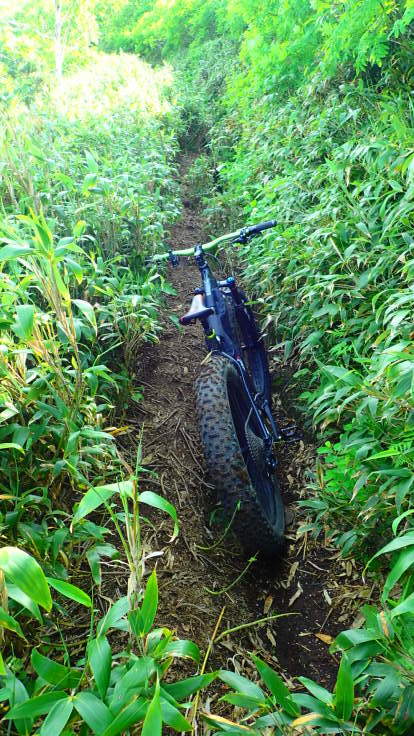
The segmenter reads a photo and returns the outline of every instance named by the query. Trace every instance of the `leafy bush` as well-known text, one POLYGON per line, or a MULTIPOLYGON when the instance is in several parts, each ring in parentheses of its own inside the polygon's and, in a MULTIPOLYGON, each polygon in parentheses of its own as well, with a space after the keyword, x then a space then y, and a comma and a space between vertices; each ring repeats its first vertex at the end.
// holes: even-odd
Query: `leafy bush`
MULTIPOLYGON (((375 557, 394 553, 394 559, 383 590, 380 607, 365 605, 361 612, 363 622, 360 627, 341 632, 331 646, 331 651, 342 654, 333 693, 307 677, 297 677, 299 686, 307 691, 290 691, 281 677, 257 656, 253 658, 259 676, 266 688, 237 673, 219 670, 218 677, 233 690, 220 699, 247 712, 239 722, 225 721, 212 715, 206 716, 207 721, 221 732, 236 734, 266 735, 270 730, 277 736, 293 733, 297 729, 312 729, 312 733, 329 734, 348 734, 371 733, 380 736, 404 736, 412 731, 414 723, 414 642, 413 638, 414 606, 412 563, 414 556, 414 535, 411 527, 376 553, 375 557), (396 590, 402 586, 396 599, 389 596, 396 590)), ((394 534, 408 516, 397 520, 393 527, 394 534)))
MULTIPOLYGON (((133 391, 131 380, 139 344, 157 340, 160 327, 158 318, 163 292, 171 291, 161 274, 143 267, 145 257, 161 245, 166 226, 179 214, 177 188, 173 181, 177 118, 167 100, 168 70, 153 72, 145 63, 122 56, 114 60, 94 54, 90 65, 30 101, 30 109, 14 88, 14 104, 3 114, 0 138, 0 195, 3 203, 0 221, 0 316, 2 331, 0 350, 0 449, 1 529, 12 548, 12 557, 31 565, 31 585, 1 563, 9 547, 0 549, 0 634, 3 653, 1 698, 14 709, 30 698, 41 698, 10 722, 17 733, 37 732, 38 717, 51 711, 41 727, 41 733, 60 733, 67 721, 88 723, 94 733, 97 725, 84 716, 91 702, 99 708, 98 721, 110 706, 100 688, 112 669, 120 680, 140 659, 130 652, 118 659, 104 636, 90 642, 87 658, 92 679, 101 653, 105 661, 96 677, 100 684, 86 692, 84 661, 74 667, 60 662, 53 647, 35 651, 30 665, 25 651, 18 660, 8 637, 17 634, 24 641, 28 625, 35 623, 31 647, 49 624, 39 611, 39 604, 51 612, 50 586, 80 605, 93 606, 90 596, 70 582, 80 564, 90 566, 92 588, 101 585, 103 560, 120 557, 120 551, 109 540, 108 518, 121 535, 120 543, 130 568, 129 600, 114 603, 115 611, 134 612, 136 634, 140 628, 138 608, 142 595, 138 568, 141 560, 140 524, 136 483, 119 480, 125 470, 115 444, 117 409, 133 391), (103 503, 108 516, 100 524, 85 517, 103 503), (117 492, 123 509, 118 519, 111 499, 117 492), (43 597, 36 596, 36 575, 43 583, 43 597), (32 669, 41 679, 33 680, 32 669)), ((174 635, 164 630, 154 635, 153 649, 169 646, 169 656, 161 657, 159 674, 167 671, 174 647, 174 635)), ((145 717, 135 703, 121 702, 113 721, 125 704, 130 707, 117 732, 145 717)), ((175 511, 167 501, 148 492, 139 501, 164 509, 176 520, 175 511)), ((156 670, 150 670, 146 683, 154 676, 154 707, 158 719, 159 702, 156 670)), ((181 654, 194 656, 195 646, 183 644, 181 654)), ((179 715, 166 704, 167 718, 179 722, 179 715)), ((122 628, 130 626, 123 617, 122 628)))
POLYGON ((313 410, 314 422, 326 436, 342 434, 328 460, 338 468, 328 472, 328 482, 319 487, 317 501, 320 517, 332 524, 347 554, 357 542, 360 550, 386 535, 394 516, 410 506, 412 497, 411 428, 413 417, 412 384, 412 237, 409 229, 412 213, 409 135, 411 109, 397 97, 384 100, 379 119, 372 120, 368 109, 376 93, 345 86, 341 94, 332 91, 322 102, 310 95, 303 101, 304 89, 275 112, 265 103, 246 119, 235 158, 222 167, 225 195, 208 204, 211 219, 222 219, 225 206, 229 217, 236 205, 254 220, 276 218, 280 224, 277 232, 241 250, 246 278, 250 279, 284 350, 285 360, 294 355, 300 369, 297 380, 310 386, 302 395, 303 405, 313 410))
POLYGON ((156 247, 162 239, 166 222, 172 221, 179 211, 176 186, 172 180, 174 170, 172 160, 176 149, 174 120, 164 94, 168 78, 165 71, 151 74, 149 66, 137 60, 131 61, 127 56, 117 57, 116 62, 104 56, 96 59, 89 67, 65 79, 58 93, 39 99, 28 120, 28 110, 24 107, 3 118, 3 129, 0 138, 0 159, 3 163, 0 190, 7 208, 15 213, 28 214, 30 208, 53 218, 58 235, 70 232, 79 220, 86 220, 89 248, 107 258, 123 251, 133 261, 143 249, 156 247), (52 105, 53 115, 47 110, 52 105))
MULTIPOLYGON (((33 648, 30 658, 30 669, 36 677, 30 677, 27 671, 18 676, 0 659, 0 700, 8 705, 7 719, 19 734, 39 733, 44 735, 66 733, 74 734, 80 725, 84 734, 102 734, 115 736, 138 723, 143 723, 143 734, 161 734, 162 725, 166 724, 178 732, 189 731, 193 728, 181 711, 186 707, 185 702, 191 694, 208 685, 215 676, 214 672, 171 682, 166 676, 175 659, 183 657, 198 663, 200 658, 198 647, 191 641, 178 639, 166 628, 153 628, 158 606, 157 579, 155 569, 148 579, 144 590, 138 589, 136 579, 129 595, 118 599, 96 624, 91 622, 85 657, 74 663, 67 656, 64 664, 44 655, 39 649, 33 648), (114 629, 129 632, 129 643, 126 651, 117 654, 112 650, 108 636, 114 629)), ((45 577, 40 566, 22 550, 8 547, 0 550, 0 567, 6 583, 2 590, 2 604, 5 592, 42 622, 39 605, 49 611, 52 607, 50 587, 90 609, 92 602, 88 595, 71 584, 45 577)), ((3 606, 0 610, 0 625, 24 639, 24 634, 18 622, 3 606)), ((138 508, 134 505, 133 512, 136 519, 138 508)), ((87 511, 84 502, 83 515, 87 511)), ((136 524, 135 519, 126 522, 136 524)))

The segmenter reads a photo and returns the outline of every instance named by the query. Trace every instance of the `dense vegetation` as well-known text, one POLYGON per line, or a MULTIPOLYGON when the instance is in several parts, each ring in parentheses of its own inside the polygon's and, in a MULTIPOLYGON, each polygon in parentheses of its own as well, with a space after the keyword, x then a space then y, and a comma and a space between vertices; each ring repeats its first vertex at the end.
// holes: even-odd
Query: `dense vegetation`
MULTIPOLYGON (((258 220, 274 217, 281 223, 277 232, 245 248, 240 254, 246 278, 251 281, 285 360, 296 365, 297 386, 302 386, 301 405, 307 415, 311 412, 321 438, 320 459, 314 496, 303 504, 312 512, 303 530, 335 542, 345 555, 365 563, 383 547, 396 555, 375 557, 379 576, 391 570, 383 589, 381 610, 364 609, 366 628, 337 641, 346 650, 357 641, 363 648, 347 652, 354 679, 366 694, 371 712, 366 727, 379 733, 409 733, 413 714, 407 704, 412 695, 412 565, 414 554, 412 525, 413 443, 413 315, 412 160, 413 112, 411 98, 413 60, 412 43, 414 8, 411 2, 363 0, 353 3, 276 2, 263 4, 252 1, 198 3, 176 1, 168 11, 161 2, 143 8, 126 27, 120 21, 111 47, 138 51, 152 61, 173 60, 181 71, 181 103, 190 126, 190 142, 204 140, 206 153, 193 166, 193 179, 213 225, 238 224, 241 219, 258 220), (391 665, 368 664, 367 659, 380 652, 391 665), (375 648, 382 636, 389 639, 387 650, 375 648)), ((308 703, 324 720, 327 711, 308 703)))
MULTIPOLYGON (((319 462, 302 530, 335 543, 346 557, 356 559, 383 589, 377 606, 363 606, 363 627, 342 633, 333 646, 343 654, 334 695, 303 677, 300 681, 310 694, 290 693, 281 679, 259 660, 255 663, 269 693, 240 676, 220 675, 233 690, 225 699, 248 712, 243 726, 211 720, 217 732, 291 734, 311 726, 316 733, 373 733, 379 736, 410 734, 414 728, 414 562, 413 491, 414 487, 413 220, 413 4, 412 0, 360 0, 351 3, 316 0, 203 0, 88 2, 27 2, 21 10, 0 10, 7 22, 0 30, 2 251, 1 440, 2 530, 7 552, 0 551, 0 564, 6 576, 1 615, 2 627, 22 636, 26 618, 44 623, 38 605, 51 610, 49 586, 85 606, 92 604, 86 593, 68 585, 74 568, 88 562, 95 586, 101 585, 100 560, 118 554, 106 539, 107 527, 85 517, 103 503, 129 550, 130 590, 92 630, 86 658, 73 667, 66 654, 52 665, 45 648, 31 655, 36 681, 24 672, 24 658, 9 657, 1 696, 15 708, 10 714, 18 733, 32 733, 32 724, 56 702, 39 733, 73 733, 82 718, 92 733, 119 733, 146 716, 145 735, 161 733, 161 719, 179 730, 187 730, 177 706, 207 679, 160 687, 168 652, 199 656, 191 643, 172 642, 172 634, 151 633, 156 604, 156 580, 151 578, 142 604, 139 553, 137 470, 128 478, 115 449, 110 422, 131 389, 128 367, 138 341, 157 339, 157 309, 165 283, 162 276, 142 270, 144 255, 161 244, 165 227, 180 211, 172 176, 177 143, 203 151, 189 173, 213 229, 273 217, 280 223, 277 230, 239 251, 245 279, 252 284, 282 361, 293 365, 304 416, 311 416, 320 439, 319 462), (112 665, 107 629, 129 627, 131 641, 144 642, 112 665), (119 493, 126 513, 119 515, 108 503, 114 493, 119 493), (40 587, 35 591, 25 583, 25 565, 40 587), (149 676, 134 651, 151 658, 149 676), (155 71, 131 54, 138 54, 157 67, 155 71), (121 682, 140 690, 135 700, 127 689, 121 682), (68 509, 67 498, 78 500, 80 505, 68 509), (108 725, 116 713, 119 726, 108 725)), ((54 603, 54 627, 65 610, 61 597, 54 603)), ((165 501, 141 494, 144 500, 176 513, 165 501)), ((48 635, 49 650, 56 656, 56 636, 48 635)))
MULTIPOLYGON (((1 699, 10 709, 1 731, 23 734, 96 733, 116 734, 145 719, 147 733, 156 733, 164 707, 164 720, 182 729, 189 726, 174 704, 184 696, 179 692, 161 696, 159 685, 175 655, 198 659, 198 649, 190 642, 177 641, 167 629, 152 632, 157 603, 157 580, 154 572, 143 593, 139 504, 155 506, 176 519, 175 508, 152 492, 139 493, 140 443, 136 436, 136 467, 129 465, 116 449, 115 436, 122 431, 120 419, 126 400, 141 400, 132 383, 135 355, 140 342, 157 340, 162 293, 169 289, 162 276, 143 267, 144 257, 162 243, 166 227, 179 213, 178 191, 173 179, 177 119, 168 100, 171 75, 167 68, 157 72, 135 57, 110 57, 92 50, 79 63, 80 37, 73 46, 67 38, 65 75, 49 56, 47 25, 54 7, 28 3, 20 15, 10 6, 12 21, 1 39, 3 88, 0 141, 1 249, 1 395, 0 462, 2 547, 0 553, 1 643, 7 642, 4 659, 0 657, 1 699), (105 565, 121 556, 126 561, 125 596, 115 599, 105 615, 96 617, 95 601, 105 594, 105 565), (72 647, 82 608, 89 613, 80 654, 72 647), (114 651, 106 635, 114 630, 127 631, 114 651)), ((87 8, 68 4, 64 7, 82 22, 87 8)), ((205 681, 186 686, 185 696, 205 681)))

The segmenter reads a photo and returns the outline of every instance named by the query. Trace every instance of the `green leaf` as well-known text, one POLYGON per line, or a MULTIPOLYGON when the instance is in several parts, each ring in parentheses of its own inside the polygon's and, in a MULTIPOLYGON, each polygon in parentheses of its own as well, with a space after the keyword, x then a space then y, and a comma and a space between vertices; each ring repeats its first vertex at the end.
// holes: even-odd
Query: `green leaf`
POLYGON ((69 697, 64 700, 59 700, 51 709, 40 730, 40 736, 59 736, 69 719, 73 709, 73 701, 72 697, 69 697))
POLYGON ((379 550, 374 556, 369 559, 368 565, 376 558, 381 555, 389 553, 408 546, 414 546, 414 532, 408 532, 408 533, 396 538, 379 550))
POLYGON ((86 319, 92 326, 94 329, 96 335, 97 333, 97 326, 95 312, 93 306, 88 302, 84 300, 78 299, 73 299, 72 301, 79 309, 83 315, 86 319))
POLYGON ((175 507, 165 499, 152 491, 145 491, 139 495, 139 502, 146 504, 164 511, 171 517, 174 522, 173 534, 171 540, 172 541, 178 534, 179 529, 177 513, 175 507))
POLYGON ((414 545, 402 551, 398 557, 397 561, 394 563, 390 572, 386 579, 381 597, 382 602, 386 600, 390 592, 406 571, 414 565, 414 545))
POLYGON ((263 703, 266 698, 260 687, 246 678, 234 672, 224 670, 220 670, 218 673, 219 678, 228 685, 233 688, 238 692, 251 696, 251 697, 261 699, 263 703))
POLYGON ((0 249, 0 261, 14 260, 15 259, 33 252, 33 249, 29 245, 23 244, 14 243, 10 242, 9 244, 0 249))
POLYGON ((167 684, 163 685, 163 689, 176 700, 181 701, 186 699, 195 692, 208 686, 216 677, 218 673, 215 672, 206 674, 194 676, 177 682, 172 684, 167 684))
MULTIPOLYGON (((15 706, 25 703, 30 699, 26 688, 19 678, 14 675, 8 669, 4 682, 5 689, 7 690, 7 694, 11 710, 13 710, 15 706)), ((26 736, 27 733, 31 733, 32 727, 32 719, 29 717, 22 718, 18 717, 13 718, 15 728, 21 736, 26 736)))
POLYGON ((400 688, 400 683, 401 679, 398 672, 394 671, 381 679, 372 694, 371 701, 373 707, 380 706, 386 707, 390 699, 396 695, 398 701, 398 696, 397 694, 400 688))
POLYGON ((73 518, 73 523, 75 523, 86 516, 104 503, 105 503, 116 493, 124 493, 129 496, 133 491, 133 481, 123 481, 123 482, 104 485, 92 488, 86 492, 79 504, 73 518))
POLYGON ((0 651, 0 676, 5 676, 6 674, 6 670, 2 654, 0 651))
POLYGON ((98 698, 89 691, 78 693, 73 699, 73 704, 77 711, 84 721, 92 730, 95 734, 102 734, 105 730, 113 721, 113 716, 107 706, 98 698))
POLYGON ((346 649, 367 642, 376 641, 381 638, 379 632, 373 628, 363 629, 351 629, 343 631, 336 637, 335 642, 340 648, 346 649))
POLYGON ((112 713, 116 714, 130 701, 133 696, 138 695, 140 688, 149 686, 149 682, 156 669, 154 661, 151 657, 144 656, 139 659, 117 682, 112 692, 110 703, 109 703, 112 713))
POLYGON ((34 321, 35 309, 33 305, 27 304, 25 305, 16 305, 16 311, 17 317, 12 327, 14 333, 23 340, 27 341, 31 337, 33 329, 34 321))
POLYGON ((92 547, 86 551, 86 557, 91 570, 92 578, 95 584, 99 586, 101 585, 102 577, 101 573, 100 556, 98 552, 96 547, 92 547))
POLYGON ((351 668, 350 664, 345 653, 342 657, 338 672, 335 688, 335 712, 338 717, 343 720, 348 720, 352 714, 354 702, 354 686, 351 668))
POLYGON ((119 557, 119 552, 114 545, 108 544, 99 544, 87 550, 86 555, 91 571, 92 577, 97 586, 101 584, 101 565, 100 563, 101 557, 108 557, 112 559, 119 557))
POLYGON ((280 676, 278 675, 263 661, 259 657, 253 656, 254 662, 262 679, 271 692, 275 697, 277 701, 286 711, 290 716, 295 717, 300 713, 300 710, 292 700, 290 692, 280 676))
POLYGON ((84 273, 82 266, 76 261, 70 257, 66 256, 64 260, 66 267, 70 273, 74 275, 76 279, 79 284, 82 282, 84 273))
POLYGON ((391 619, 395 618, 405 613, 409 613, 414 614, 414 593, 412 593, 394 608, 391 612, 391 619))
POLYGON ((105 731, 100 736, 117 736, 117 734, 124 733, 127 728, 139 722, 144 718, 148 708, 148 701, 144 700, 141 698, 136 698, 122 709, 115 718, 110 725, 106 727, 105 731))
POLYGON ((197 645, 191 641, 187 640, 178 640, 169 643, 164 649, 162 653, 162 658, 164 659, 168 656, 189 658, 199 664, 200 658, 200 651, 197 645))
POLYGON ((98 624, 97 629, 97 635, 100 636, 104 635, 111 628, 120 628, 119 625, 120 621, 124 618, 130 607, 129 601, 127 595, 117 600, 111 607, 110 607, 105 615, 98 624))
POLYGON ((333 699, 333 695, 327 690, 312 680, 306 677, 298 677, 298 679, 307 689, 313 696, 325 704, 332 705, 333 699))
POLYGON ((104 698, 109 684, 112 660, 112 651, 106 636, 102 636, 89 641, 87 648, 89 665, 94 676, 98 691, 101 697, 104 698))
POLYGON ((70 293, 64 281, 63 280, 58 267, 56 263, 51 263, 51 267, 56 286, 61 296, 66 300, 70 300, 70 293))
POLYGON ((224 701, 242 708, 252 711, 258 710, 264 706, 263 701, 259 698, 254 698, 245 694, 233 692, 220 698, 221 701, 224 701))
POLYGON ((280 712, 279 710, 269 712, 267 715, 259 717, 255 722, 255 729, 259 730, 259 733, 261 733, 260 729, 271 728, 280 727, 282 724, 284 716, 280 712))
POLYGON ((0 606, 0 628, 4 628, 17 634, 20 638, 26 639, 19 623, 0 606))
POLYGON ((53 691, 29 699, 24 702, 14 706, 7 715, 7 719, 22 718, 35 718, 46 713, 49 713, 56 702, 66 698, 67 696, 64 691, 53 691))
POLYGON ((9 442, 5 443, 0 443, 0 449, 15 449, 19 451, 23 454, 24 454, 24 450, 22 446, 18 444, 9 442))
MULTIPOLYGON (((402 513, 397 517, 396 517, 392 523, 392 531, 394 535, 398 532, 397 531, 399 525, 403 519, 413 514, 414 514, 414 509, 410 509, 402 513)), ((411 485, 411 479, 409 479, 409 488, 411 485)))
POLYGON ((52 587, 62 595, 68 598, 77 602, 82 605, 90 608, 92 606, 92 602, 90 596, 79 588, 65 581, 59 580, 54 578, 46 577, 47 581, 51 587, 52 587))
POLYGON ((82 185, 82 187, 81 191, 82 195, 86 195, 90 189, 96 187, 98 179, 97 174, 93 172, 90 172, 85 175, 82 185))
POLYGON ((177 327, 180 332, 183 332, 183 328, 181 324, 177 315, 168 315, 172 323, 177 327))
POLYGON ((44 656, 34 649, 31 655, 31 664, 36 673, 44 680, 50 684, 58 686, 63 689, 68 688, 76 688, 79 684, 82 674, 82 670, 67 667, 44 656))
POLYGON ((141 736, 162 736, 162 715, 160 699, 159 684, 155 692, 152 700, 149 705, 142 728, 141 736))
POLYGON ((88 170, 92 173, 96 173, 99 171, 99 167, 93 155, 89 150, 85 150, 85 157, 88 170))
POLYGON ((77 221, 73 228, 73 233, 75 237, 80 237, 85 232, 87 224, 84 220, 80 220, 78 221, 77 221))
POLYGON ((176 731, 183 732, 192 730, 192 726, 184 717, 178 709, 174 706, 166 699, 161 697, 161 709, 163 722, 175 729, 176 731))
POLYGON ((7 589, 8 597, 13 600, 17 602, 25 608, 42 624, 42 617, 38 606, 27 594, 22 591, 19 587, 12 583, 7 583, 7 589))
POLYGON ((147 583, 143 601, 141 607, 141 627, 140 636, 144 635, 148 633, 152 627, 155 619, 158 605, 158 588, 155 568, 149 578, 147 583))
MULTIPOLYGON (((405 687, 401 693, 399 702, 398 707, 398 723, 404 727, 408 722, 411 726, 413 722, 414 704, 414 686, 411 684, 405 687)), ((405 735, 408 736, 408 733, 406 729, 405 735)), ((412 728, 409 730, 412 731, 412 728)), ((404 735, 404 729, 403 732, 404 735)))
POLYGON ((52 607, 52 600, 46 578, 39 564, 29 555, 21 549, 14 547, 4 547, 0 549, 0 567, 4 572, 6 576, 35 602, 49 612, 52 607))

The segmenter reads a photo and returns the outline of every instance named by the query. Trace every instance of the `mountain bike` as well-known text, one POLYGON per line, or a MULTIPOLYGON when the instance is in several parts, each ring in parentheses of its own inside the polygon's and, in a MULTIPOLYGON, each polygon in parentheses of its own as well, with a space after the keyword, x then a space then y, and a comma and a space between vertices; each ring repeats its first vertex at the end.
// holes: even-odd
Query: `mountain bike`
POLYGON ((178 265, 180 257, 193 255, 201 276, 201 286, 196 288, 189 311, 178 320, 184 326, 199 321, 203 327, 208 354, 203 361, 195 384, 197 412, 206 467, 209 478, 216 491, 230 525, 248 554, 260 553, 268 557, 281 555, 284 545, 285 513, 280 489, 275 473, 277 462, 274 452, 274 443, 282 439, 292 441, 296 439, 295 426, 280 428, 271 411, 271 384, 266 349, 247 296, 238 286, 233 275, 221 280, 215 277, 205 255, 225 242, 245 244, 264 231, 275 226, 276 222, 271 220, 224 235, 202 245, 198 244, 192 249, 174 250, 154 256, 151 261, 168 261, 174 266, 178 265))

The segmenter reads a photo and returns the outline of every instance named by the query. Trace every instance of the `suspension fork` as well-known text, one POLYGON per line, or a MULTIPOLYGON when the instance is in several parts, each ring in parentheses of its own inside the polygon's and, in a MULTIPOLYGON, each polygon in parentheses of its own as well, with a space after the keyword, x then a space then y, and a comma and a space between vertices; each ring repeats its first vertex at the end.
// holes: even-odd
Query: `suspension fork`
MULTIPOLYGON (((249 344, 245 344, 247 348, 254 348, 259 342, 259 336, 256 328, 252 325, 250 320, 244 312, 244 301, 236 284, 235 278, 231 276, 224 281, 219 283, 220 286, 226 286, 230 289, 235 305, 236 309, 245 321, 246 327, 250 333, 249 340, 249 344)), ((265 414, 270 424, 274 442, 284 438, 284 436, 272 414, 269 402, 266 398, 261 395, 256 397, 260 399, 260 408, 265 414)), ((263 423, 259 412, 257 412, 261 426, 265 426, 263 423)), ((242 376, 245 386, 247 386, 244 375, 242 376)), ((243 374, 243 370, 240 372, 243 374)))
MULTIPOLYGON (((272 472, 276 467, 277 462, 273 454, 272 444, 281 437, 270 411, 270 407, 268 407, 269 415, 266 413, 273 429, 271 433, 264 422, 257 406, 256 399, 253 397, 251 389, 246 378, 245 369, 241 359, 236 359, 226 353, 223 353, 227 359, 231 361, 235 366, 242 381, 243 387, 251 405, 251 409, 259 426, 266 449, 267 462, 272 472)), ((263 403, 269 404, 267 401, 263 403)))

